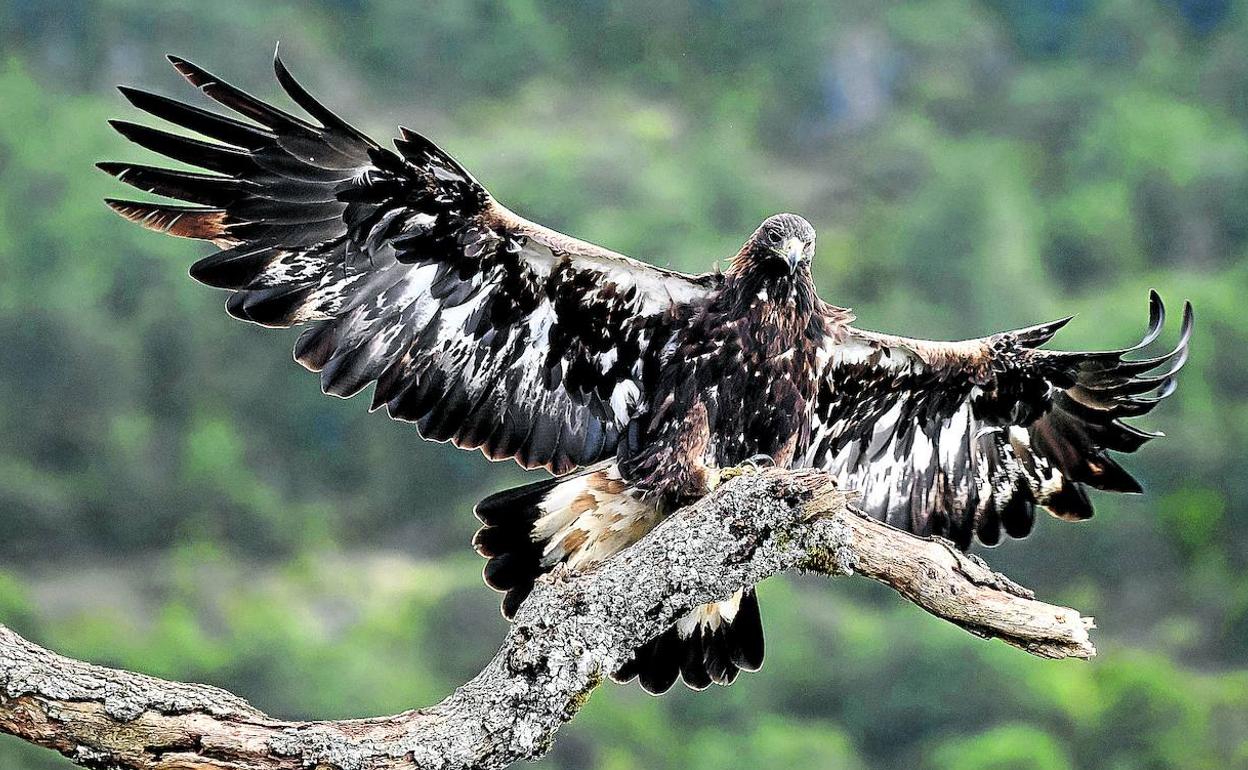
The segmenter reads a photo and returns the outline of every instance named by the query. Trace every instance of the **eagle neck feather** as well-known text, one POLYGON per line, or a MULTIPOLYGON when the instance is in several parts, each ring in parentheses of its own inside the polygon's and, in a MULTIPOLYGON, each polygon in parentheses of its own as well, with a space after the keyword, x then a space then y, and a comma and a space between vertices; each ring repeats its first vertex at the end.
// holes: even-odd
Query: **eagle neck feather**
POLYGON ((776 340, 786 340, 795 345, 803 341, 820 344, 829 338, 839 342, 855 317, 850 310, 829 304, 819 298, 808 268, 804 267, 792 276, 779 274, 759 267, 757 263, 743 262, 738 259, 725 275, 725 282, 712 310, 728 318, 744 320, 759 331, 765 330, 776 340))

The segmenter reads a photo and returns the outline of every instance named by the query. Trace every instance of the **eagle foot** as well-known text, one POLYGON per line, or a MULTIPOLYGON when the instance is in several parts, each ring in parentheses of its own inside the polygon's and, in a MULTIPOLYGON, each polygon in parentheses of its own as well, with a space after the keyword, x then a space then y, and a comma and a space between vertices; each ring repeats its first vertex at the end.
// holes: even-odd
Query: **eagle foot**
POLYGON ((769 455, 760 453, 752 456, 745 461, 742 465, 750 468, 756 471, 763 468, 767 468, 776 467, 776 461, 769 455))
POLYGON ((749 467, 742 465, 719 469, 714 472, 714 479, 711 488, 715 489, 734 478, 744 475, 756 472, 756 468, 749 467))
POLYGON ((758 473, 762 469, 776 466, 773 458, 764 454, 756 454, 739 465, 714 470, 712 482, 710 486, 712 490, 730 480, 739 476, 758 473))

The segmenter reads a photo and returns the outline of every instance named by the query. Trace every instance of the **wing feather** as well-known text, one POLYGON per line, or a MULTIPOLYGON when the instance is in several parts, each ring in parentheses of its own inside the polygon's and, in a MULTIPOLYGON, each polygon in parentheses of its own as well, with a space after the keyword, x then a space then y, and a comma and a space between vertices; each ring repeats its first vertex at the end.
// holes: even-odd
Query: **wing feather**
POLYGON ((319 374, 324 392, 349 398, 375 383, 372 404, 397 419, 416 422, 423 436, 559 472, 588 464, 613 451, 622 429, 641 407, 642 376, 688 308, 704 299, 719 279, 714 276, 690 276, 650 266, 527 221, 497 203, 461 165, 423 136, 403 128, 393 151, 383 148, 321 104, 275 59, 276 80, 313 122, 280 110, 179 57, 168 57, 184 78, 236 118, 135 89, 121 91, 136 108, 204 137, 196 138, 124 121, 112 122, 120 133, 144 148, 205 170, 192 173, 133 163, 103 162, 100 168, 142 191, 196 205, 109 201, 120 214, 152 230, 215 242, 223 250, 195 262, 190 273, 202 283, 231 291, 226 311, 234 317, 272 327, 308 324, 294 348, 297 361, 319 374))
POLYGON ((830 346, 821 389, 814 408, 812 443, 802 463, 831 470, 844 484, 862 489, 866 511, 888 523, 924 535, 942 535, 967 548, 975 536, 985 545, 997 545, 1003 534, 1021 538, 1031 532, 1036 505, 1065 520, 1086 519, 1094 512, 1085 488, 1137 494, 1143 488, 1108 452, 1133 452, 1160 434, 1143 431, 1122 420, 1146 414, 1175 390, 1178 374, 1187 359, 1193 323, 1191 304, 1185 305, 1180 335, 1176 347, 1162 355, 1136 359, 1128 358, 1156 342, 1163 328, 1166 314, 1158 294, 1150 293, 1149 325, 1143 339, 1133 346, 1105 351, 1063 352, 1040 349, 1070 318, 981 339, 955 343, 928 342, 851 329, 846 339, 830 346))

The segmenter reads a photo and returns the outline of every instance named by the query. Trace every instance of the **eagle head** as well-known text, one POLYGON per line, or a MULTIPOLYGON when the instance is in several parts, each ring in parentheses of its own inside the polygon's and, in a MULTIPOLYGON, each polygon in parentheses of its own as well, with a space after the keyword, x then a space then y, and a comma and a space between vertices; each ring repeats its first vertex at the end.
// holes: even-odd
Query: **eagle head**
POLYGON ((816 234, 812 225, 802 217, 792 213, 782 213, 767 218, 748 239, 732 263, 732 271, 747 272, 770 278, 793 278, 803 271, 808 271, 813 254, 816 234))

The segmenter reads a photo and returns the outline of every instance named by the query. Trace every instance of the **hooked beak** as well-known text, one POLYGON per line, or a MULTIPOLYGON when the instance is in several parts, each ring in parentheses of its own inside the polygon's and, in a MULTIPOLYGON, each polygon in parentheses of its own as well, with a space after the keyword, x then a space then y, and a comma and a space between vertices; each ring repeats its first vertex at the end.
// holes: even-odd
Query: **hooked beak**
POLYGON ((796 272, 804 257, 805 247, 804 243, 798 238, 789 238, 785 243, 781 252, 781 254, 785 259, 789 270, 790 276, 796 272))

